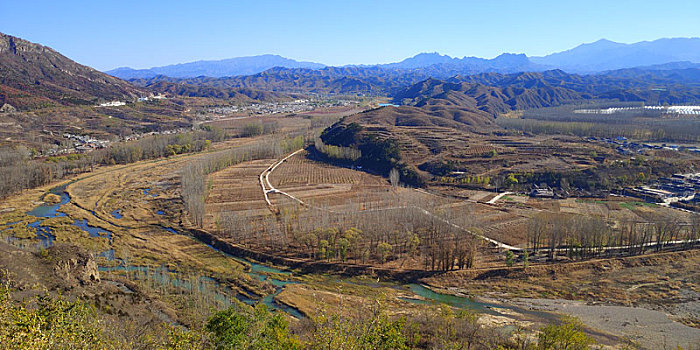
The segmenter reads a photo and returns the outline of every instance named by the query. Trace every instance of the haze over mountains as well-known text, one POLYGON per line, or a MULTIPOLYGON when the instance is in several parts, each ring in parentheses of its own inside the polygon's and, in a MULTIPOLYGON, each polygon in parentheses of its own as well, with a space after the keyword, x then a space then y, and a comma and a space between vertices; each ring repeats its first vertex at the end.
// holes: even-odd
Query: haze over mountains
POLYGON ((108 71, 106 73, 123 79, 146 78, 151 78, 160 75, 178 78, 188 78, 200 76, 218 77, 242 75, 250 75, 258 73, 274 67, 319 69, 325 67, 325 65, 311 62, 301 62, 275 55, 268 54, 265 55, 242 57, 220 60, 206 60, 187 63, 155 67, 148 69, 135 69, 123 67, 108 71))
POLYGON ((656 65, 674 62, 700 62, 700 38, 665 38, 652 41, 646 41, 630 44, 624 44, 602 39, 593 43, 580 45, 573 49, 540 57, 531 57, 530 60, 535 63, 558 68, 572 72, 593 72, 652 65, 656 65))
MULTIPOLYGON (((436 53, 421 53, 397 63, 370 65, 350 65, 344 67, 379 68, 393 70, 417 70, 433 77, 447 77, 459 74, 466 75, 488 72, 507 73, 561 69, 570 73, 593 73, 641 66, 675 64, 674 68, 681 64, 697 67, 700 62, 700 38, 671 38, 627 44, 602 39, 593 43, 583 44, 569 50, 540 57, 529 57, 524 54, 504 53, 492 59, 473 57, 456 58, 436 53)), ((224 77, 256 74, 275 67, 290 68, 321 69, 326 65, 310 62, 301 62, 275 55, 262 55, 214 61, 200 61, 139 70, 123 67, 105 72, 123 79, 147 79, 162 75, 175 78, 190 78, 202 76, 213 77, 224 77)))

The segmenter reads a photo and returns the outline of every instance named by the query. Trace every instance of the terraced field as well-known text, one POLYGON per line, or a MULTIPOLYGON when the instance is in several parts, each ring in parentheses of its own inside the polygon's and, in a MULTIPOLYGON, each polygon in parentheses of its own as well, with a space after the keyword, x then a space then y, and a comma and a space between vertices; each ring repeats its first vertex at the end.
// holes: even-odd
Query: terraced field
POLYGON ((270 214, 258 181, 259 174, 272 163, 275 159, 266 159, 246 162, 222 170, 211 175, 208 180, 210 189, 206 202, 207 214, 205 218, 205 228, 215 229, 218 216, 224 212, 233 212, 241 216, 253 219, 270 214))

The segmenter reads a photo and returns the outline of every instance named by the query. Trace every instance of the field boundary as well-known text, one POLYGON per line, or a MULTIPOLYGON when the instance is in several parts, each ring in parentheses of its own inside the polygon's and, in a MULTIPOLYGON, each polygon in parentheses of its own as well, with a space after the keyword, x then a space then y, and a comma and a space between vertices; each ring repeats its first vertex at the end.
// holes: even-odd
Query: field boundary
POLYGON ((300 270, 304 273, 331 273, 349 276, 370 275, 410 283, 424 283, 423 279, 435 276, 446 277, 453 277, 457 280, 482 280, 492 278, 499 278, 518 277, 561 273, 585 269, 607 270, 612 263, 620 263, 624 265, 646 264, 653 265, 653 260, 660 259, 670 256, 692 257, 700 253, 700 248, 683 249, 675 251, 659 252, 630 256, 599 258, 580 261, 558 262, 533 264, 526 268, 521 266, 507 267, 490 267, 443 271, 413 270, 388 268, 338 262, 329 262, 285 257, 258 251, 244 246, 223 241, 205 230, 188 227, 187 231, 197 240, 225 253, 238 257, 242 257, 300 270))
POLYGON ((538 264, 532 265, 526 268, 522 266, 489 268, 483 269, 469 269, 446 271, 440 276, 447 279, 443 281, 451 280, 459 282, 464 282, 470 280, 477 280, 481 281, 493 278, 518 278, 547 275, 555 276, 558 273, 565 273, 582 270, 593 269, 599 271, 603 271, 614 268, 618 264, 624 267, 630 267, 642 265, 648 265, 652 266, 657 265, 660 259, 666 259, 672 257, 689 258, 700 254, 700 248, 691 248, 691 249, 661 252, 656 252, 645 254, 629 256, 602 258, 596 258, 588 260, 567 262, 538 264))
POLYGON ((257 261, 270 263, 300 270, 304 273, 317 273, 321 272, 334 273, 350 276, 371 275, 407 282, 415 282, 419 279, 446 272, 444 271, 410 270, 379 267, 368 265, 363 265, 333 262, 318 261, 294 258, 284 257, 262 252, 247 248, 241 245, 226 242, 217 238, 209 232, 201 229, 189 228, 186 230, 197 240, 225 253, 238 257, 250 258, 257 261))

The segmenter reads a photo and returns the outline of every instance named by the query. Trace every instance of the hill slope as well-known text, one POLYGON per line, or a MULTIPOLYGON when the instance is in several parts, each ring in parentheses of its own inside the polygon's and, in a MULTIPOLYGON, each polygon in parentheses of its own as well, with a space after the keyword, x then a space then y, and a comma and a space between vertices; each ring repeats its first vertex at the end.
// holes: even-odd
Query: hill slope
POLYGON ((67 105, 74 105, 93 104, 102 100, 131 100, 146 93, 124 81, 75 62, 50 48, 8 35, 0 33, 0 105, 7 103, 19 109, 27 109, 54 104, 67 105))

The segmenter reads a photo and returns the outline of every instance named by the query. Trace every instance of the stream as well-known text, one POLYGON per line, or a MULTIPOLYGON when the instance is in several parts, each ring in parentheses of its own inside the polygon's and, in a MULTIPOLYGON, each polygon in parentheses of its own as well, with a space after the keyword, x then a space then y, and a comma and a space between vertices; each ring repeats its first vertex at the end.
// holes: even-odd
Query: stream
MULTIPOLYGON (((26 225, 35 230, 38 241, 37 248, 44 249, 51 247, 56 242, 56 237, 53 233, 51 228, 43 225, 45 219, 57 217, 66 217, 65 213, 59 211, 62 206, 70 203, 71 199, 70 195, 66 192, 66 188, 69 184, 55 187, 49 190, 49 193, 60 196, 60 202, 53 204, 45 203, 25 213, 39 219, 26 225)), ((108 240, 111 245, 112 241, 112 232, 88 224, 86 219, 81 220, 74 220, 73 225, 88 233, 89 237, 98 238, 104 238, 108 240)), ((110 251, 106 251, 97 255, 108 257, 110 256, 110 251)), ((14 237, 8 237, 8 240, 12 240, 14 237)), ((114 254, 112 250, 111 254, 112 258, 114 254)))
MULTIPOLYGON (((498 304, 478 301, 465 297, 438 293, 423 285, 414 284, 394 284, 392 288, 413 293, 417 298, 400 298, 404 301, 421 304, 445 304, 453 307, 496 316, 507 316, 497 310, 509 310, 543 319, 552 320, 557 317, 551 313, 534 311, 506 304, 498 304)), ((249 276, 260 281, 267 282, 275 287, 275 292, 257 300, 241 293, 236 293, 236 298, 244 303, 252 305, 260 301, 270 308, 284 312, 300 320, 304 315, 294 308, 276 301, 275 297, 283 291, 286 285, 299 283, 300 282, 277 279, 272 275, 293 276, 293 272, 259 264, 247 259, 233 256, 209 245, 209 247, 250 267, 249 276)), ((65 217, 65 213, 59 211, 61 206, 67 204, 71 201, 71 197, 66 191, 67 184, 53 188, 49 192, 60 196, 60 202, 55 204, 43 204, 26 213, 39 219, 27 225, 36 230, 36 237, 40 241, 39 248, 47 248, 53 245, 56 239, 50 228, 42 225, 44 218, 65 217)), ((73 224, 88 233, 90 237, 108 239, 111 246, 112 238, 112 232, 96 227, 88 225, 87 220, 76 220, 73 224)), ((148 267, 140 266, 121 266, 99 267, 100 271, 115 271, 119 270, 148 272, 148 267)), ((189 282, 170 276, 167 281, 174 286, 193 287, 187 285, 189 282)), ((97 255, 109 261, 115 260, 115 251, 111 249, 97 255)), ((174 234, 186 235, 170 227, 160 226, 160 228, 174 234)), ((111 213, 117 219, 122 217, 121 210, 117 209, 111 213)), ((362 284, 347 279, 339 278, 340 282, 351 284, 362 284)), ((208 277, 203 277, 205 281, 220 285, 222 284, 208 277)), ((153 196, 149 189, 145 189, 142 194, 153 196)), ((225 295, 217 293, 223 299, 225 295)), ((162 215, 160 211, 156 215, 162 215)))
MULTIPOLYGON (((206 245, 210 248, 218 252, 243 264, 251 267, 247 273, 250 277, 260 281, 267 282, 275 287, 275 292, 265 296, 260 300, 256 300, 240 294, 237 295, 238 300, 250 305, 261 302, 269 308, 279 310, 289 314, 294 317, 300 319, 305 316, 296 309, 287 305, 276 302, 275 297, 281 293, 286 285, 300 283, 293 281, 287 281, 274 278, 269 274, 275 274, 291 276, 291 272, 263 265, 244 258, 236 257, 220 250, 210 245, 206 245)), ((186 235, 170 227, 161 226, 161 228, 171 233, 181 235, 186 235)))

